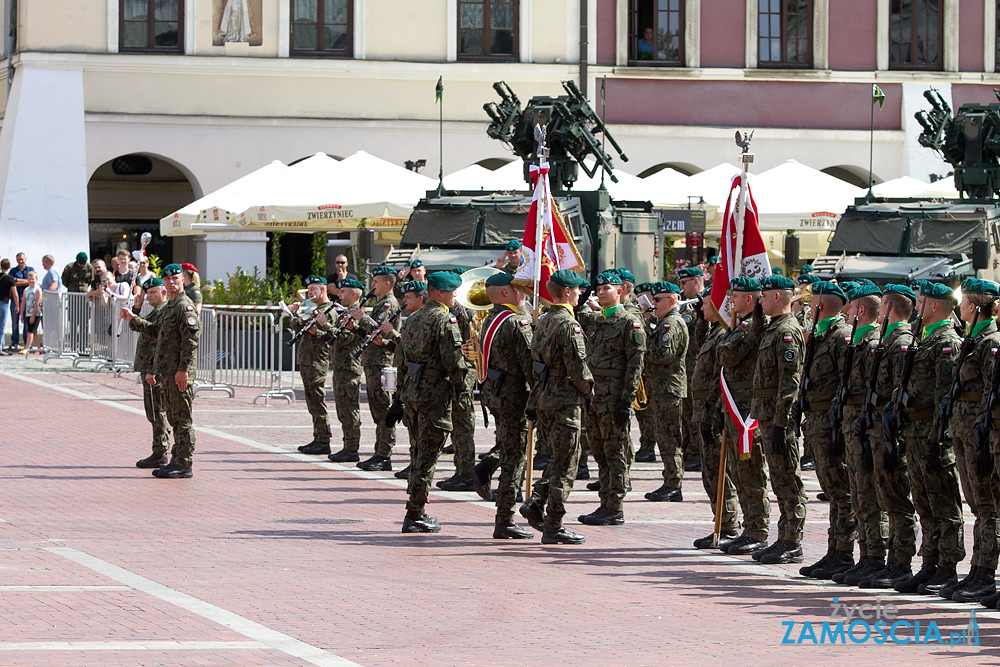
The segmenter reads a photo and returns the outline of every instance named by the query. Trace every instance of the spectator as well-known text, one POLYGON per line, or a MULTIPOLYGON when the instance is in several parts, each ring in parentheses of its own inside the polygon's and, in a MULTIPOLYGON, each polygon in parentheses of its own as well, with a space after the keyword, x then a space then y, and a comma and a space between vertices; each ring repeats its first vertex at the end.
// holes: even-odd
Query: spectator
POLYGON ((643 36, 637 42, 637 60, 653 60, 655 46, 654 41, 655 33, 653 27, 646 27, 643 31, 643 36))
POLYGON ((106 281, 105 277, 108 272, 104 260, 95 259, 92 263, 94 279, 91 282, 90 289, 87 293, 87 299, 93 301, 101 297, 106 281))
POLYGON ((100 293, 102 304, 106 306, 112 301, 115 296, 128 297, 130 290, 130 284, 123 282, 116 282, 113 272, 107 271, 102 275, 100 289, 100 293))
POLYGON ((0 261, 0 354, 9 355, 11 351, 5 351, 3 345, 3 335, 5 330, 8 317, 8 313, 13 313, 15 316, 19 309, 18 294, 16 288, 16 279, 9 275, 10 263, 10 259, 4 259, 0 261))
POLYGON ((40 286, 44 291, 53 292, 64 292, 59 273, 54 268, 54 257, 48 254, 43 256, 42 261, 43 267, 46 272, 42 278, 40 286))
MULTIPOLYGON (((16 288, 19 301, 23 299, 23 294, 25 289, 28 284, 27 277, 29 271, 34 271, 34 268, 26 265, 26 255, 22 252, 18 252, 15 258, 18 266, 10 271, 10 275, 16 280, 16 288)), ((11 348, 16 350, 23 337, 21 334, 21 318, 16 310, 11 309, 12 319, 11 348)))
POLYGON ((203 297, 200 288, 200 276, 195 266, 190 263, 184 263, 180 265, 183 273, 183 289, 185 293, 194 305, 196 311, 200 316, 203 302, 203 297))
POLYGON ((64 269, 62 275, 62 284, 66 291, 84 293, 89 292, 95 278, 93 268, 88 262, 88 255, 84 252, 80 252, 76 255, 75 262, 68 264, 64 269))
POLYGON ((134 273, 129 270, 130 255, 128 250, 121 248, 116 255, 117 263, 117 267, 114 273, 116 282, 125 283, 131 285, 134 273))
POLYGON ((27 275, 28 285, 24 288, 23 297, 20 303, 20 318, 24 325, 24 346, 22 354, 27 355, 37 332, 42 317, 41 308, 41 300, 42 292, 37 283, 37 273, 32 269, 27 275))
POLYGON ((338 281, 347 278, 357 280, 357 276, 354 272, 349 270, 348 260, 345 255, 341 254, 335 258, 334 263, 335 267, 333 272, 327 277, 328 283, 328 287, 338 281))
POLYGON ((149 267, 149 258, 144 256, 138 261, 137 270, 138 273, 136 281, 136 287, 138 291, 141 291, 141 287, 148 279, 156 277, 149 267))

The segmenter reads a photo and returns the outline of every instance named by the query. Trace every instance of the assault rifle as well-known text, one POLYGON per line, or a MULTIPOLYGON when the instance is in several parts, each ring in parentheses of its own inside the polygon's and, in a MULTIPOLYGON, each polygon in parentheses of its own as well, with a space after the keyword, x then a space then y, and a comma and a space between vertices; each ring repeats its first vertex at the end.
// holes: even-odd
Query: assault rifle
POLYGON ((951 384, 948 392, 938 407, 936 418, 937 428, 936 432, 937 442, 941 443, 945 442, 948 426, 954 410, 954 404, 959 398, 961 391, 960 371, 974 345, 973 333, 980 318, 982 307, 977 305, 974 318, 968 332, 963 338, 958 357, 953 366, 951 384))
POLYGON ((878 345, 874 349, 872 364, 868 378, 864 400, 862 406, 862 411, 857 424, 857 429, 859 453, 865 458, 871 453, 870 432, 874 424, 874 411, 878 398, 877 391, 878 377, 881 365, 887 351, 884 342, 888 326, 889 315, 887 314, 883 319, 879 341, 878 345))
MULTIPOLYGON (((810 374, 815 357, 816 343, 816 335, 818 323, 818 308, 814 315, 809 338, 807 342, 803 368, 802 378, 796 398, 792 405, 791 414, 792 425, 797 437, 801 435, 801 417, 807 407, 806 394, 811 384, 810 374)), ((822 288, 817 296, 817 305, 823 294, 822 288)))
POLYGON ((833 443, 833 453, 839 453, 844 451, 845 444, 843 432, 841 426, 843 422, 844 407, 847 396, 847 389, 854 358, 857 347, 853 340, 858 327, 858 315, 853 318, 852 328, 843 359, 843 368, 839 386, 830 408, 829 412, 833 443))
POLYGON ((915 360, 916 355, 919 350, 919 341, 923 326, 923 312, 921 311, 915 323, 913 331, 913 339, 905 353, 904 362, 898 379, 895 397, 887 410, 882 414, 885 455, 891 456, 895 453, 898 443, 899 435, 904 423, 904 403, 915 360))
MULTIPOLYGON (((1000 360, 995 360, 991 378, 984 412, 977 418, 973 433, 973 439, 977 449, 977 469, 979 465, 979 460, 983 458, 990 459, 990 436, 995 427, 993 413, 997 405, 1000 392, 1000 360)), ((992 468, 992 464, 984 467, 992 468)))

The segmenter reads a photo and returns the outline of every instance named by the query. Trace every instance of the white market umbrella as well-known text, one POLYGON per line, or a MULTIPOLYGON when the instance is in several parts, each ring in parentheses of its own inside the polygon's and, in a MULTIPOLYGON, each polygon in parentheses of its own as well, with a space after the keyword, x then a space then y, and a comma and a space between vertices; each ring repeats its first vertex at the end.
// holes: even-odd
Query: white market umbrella
POLYGON ((937 181, 933 184, 908 176, 904 176, 876 185, 872 188, 874 195, 882 197, 911 197, 916 198, 925 197, 958 198, 959 194, 954 188, 954 181, 950 179, 937 181))
POLYGON ((856 198, 864 197, 867 191, 793 160, 789 160, 779 166, 751 177, 750 184, 759 215, 761 229, 778 231, 785 230, 814 231, 833 230, 837 220, 847 207, 855 203, 856 198))
POLYGON ((690 177, 674 169, 668 167, 642 179, 644 183, 651 193, 650 200, 654 205, 688 205, 688 198, 690 177))
MULTIPOLYGON (((732 178, 737 174, 742 172, 741 168, 729 163, 723 163, 711 168, 688 177, 685 185, 686 195, 703 197, 706 203, 717 207, 722 211, 726 203, 732 183, 732 178)), ((682 202, 687 205, 687 196, 682 202)))

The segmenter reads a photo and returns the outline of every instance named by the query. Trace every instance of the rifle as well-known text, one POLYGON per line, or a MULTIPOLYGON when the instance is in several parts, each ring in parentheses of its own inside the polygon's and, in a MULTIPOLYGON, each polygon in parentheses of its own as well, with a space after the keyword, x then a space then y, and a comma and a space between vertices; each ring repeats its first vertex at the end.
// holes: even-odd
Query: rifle
MULTIPOLYGON (((368 348, 381 333, 380 328, 376 327, 368 337, 362 344, 358 350, 351 354, 352 358, 356 360, 360 358, 361 354, 368 348)), ((400 306, 397 310, 392 313, 382 321, 392 323, 401 313, 404 310, 405 306, 400 306)))
POLYGON ((806 394, 811 384, 810 375, 815 356, 816 343, 816 334, 818 323, 818 305, 823 294, 821 288, 817 296, 817 307, 813 317, 810 334, 806 347, 802 378, 796 398, 792 405, 791 415, 793 428, 797 436, 801 435, 801 417, 807 406, 806 394))
POLYGON ((913 332, 913 339, 905 353, 904 364, 899 376, 895 396, 889 409, 883 412, 884 447, 886 455, 891 455, 896 449, 900 432, 903 426, 904 406, 904 398, 911 377, 916 354, 919 350, 919 341, 923 326, 923 311, 921 311, 917 318, 913 332))
MULTIPOLYGON (((331 333, 329 337, 329 341, 332 346, 334 340, 340 335, 352 319, 350 315, 350 308, 345 308, 345 312, 338 325, 331 333)), ((372 289, 361 299, 355 307, 362 309, 367 302, 374 294, 374 289, 372 289)), ((368 321, 377 328, 378 324, 374 322, 371 318, 366 315, 368 321)))
POLYGON ((844 355, 844 364, 839 387, 831 405, 829 413, 833 440, 833 452, 843 452, 845 445, 844 437, 841 425, 843 421, 844 406, 847 396, 847 389, 854 358, 857 347, 853 340, 858 328, 858 316, 854 315, 851 333, 844 355))
POLYGON ((876 392, 880 367, 886 353, 886 348, 884 342, 888 326, 889 315, 887 314, 883 319, 879 341, 879 344, 875 347, 870 374, 867 379, 867 385, 861 415, 859 419, 858 429, 859 453, 864 454, 871 451, 869 433, 874 424, 873 414, 878 397, 876 392))
POLYGON ((989 437, 995 427, 993 419, 993 412, 997 405, 1000 388, 1000 360, 995 360, 984 412, 977 419, 977 427, 974 431, 974 439, 977 449, 980 453, 989 451, 989 437))
POLYGON ((936 417, 937 427, 936 434, 938 443, 944 443, 948 426, 953 413, 954 406, 961 392, 960 371, 971 351, 974 344, 973 333, 981 315, 982 307, 977 305, 974 318, 968 332, 963 338, 958 357, 953 366, 952 381, 947 394, 939 406, 936 417))

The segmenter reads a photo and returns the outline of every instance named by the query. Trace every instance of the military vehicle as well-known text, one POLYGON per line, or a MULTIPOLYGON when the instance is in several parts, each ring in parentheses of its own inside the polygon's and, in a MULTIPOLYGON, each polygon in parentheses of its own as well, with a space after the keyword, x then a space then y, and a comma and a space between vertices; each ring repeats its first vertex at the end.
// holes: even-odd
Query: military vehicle
POLYGON ((996 281, 1000 275, 1000 202, 996 199, 1000 191, 1000 104, 964 104, 953 118, 950 107, 937 91, 930 89, 923 94, 933 108, 915 114, 923 130, 918 140, 921 145, 936 151, 954 167, 954 179, 960 200, 889 199, 869 196, 858 200, 844 212, 834 232, 827 255, 816 258, 813 265, 819 277, 843 280, 867 278, 877 283, 909 283, 920 278, 955 286, 967 277, 978 277, 996 281))
POLYGON ((536 162, 534 125, 545 127, 551 189, 556 205, 592 275, 609 267, 628 266, 640 282, 660 279, 658 217, 648 202, 613 202, 604 187, 594 191, 573 191, 581 168, 592 178, 602 168, 614 182, 613 162, 597 137, 601 134, 624 162, 628 159, 573 81, 562 82, 566 95, 533 97, 524 108, 510 87, 502 81, 493 85, 502 100, 483 105, 491 121, 486 134, 504 143, 524 162, 525 185, 522 192, 485 194, 481 191, 432 191, 416 205, 403 231, 400 249, 389 256, 385 263, 400 268, 420 249, 419 257, 431 271, 459 267, 468 269, 495 263, 510 239, 522 239, 531 200, 528 172, 530 163, 536 162))

